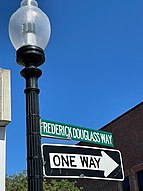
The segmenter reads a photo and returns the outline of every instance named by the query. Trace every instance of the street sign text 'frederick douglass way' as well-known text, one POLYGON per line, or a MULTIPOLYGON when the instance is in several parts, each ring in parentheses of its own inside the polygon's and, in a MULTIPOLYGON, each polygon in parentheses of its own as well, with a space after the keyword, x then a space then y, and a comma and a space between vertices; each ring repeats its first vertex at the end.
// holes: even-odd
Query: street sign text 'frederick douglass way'
POLYGON ((95 130, 82 127, 70 125, 52 121, 46 120, 42 120, 41 123, 41 136, 48 137, 58 138, 63 139, 68 139, 92 143, 102 145, 109 146, 113 147, 113 142, 112 133, 103 131, 97 131, 95 130))

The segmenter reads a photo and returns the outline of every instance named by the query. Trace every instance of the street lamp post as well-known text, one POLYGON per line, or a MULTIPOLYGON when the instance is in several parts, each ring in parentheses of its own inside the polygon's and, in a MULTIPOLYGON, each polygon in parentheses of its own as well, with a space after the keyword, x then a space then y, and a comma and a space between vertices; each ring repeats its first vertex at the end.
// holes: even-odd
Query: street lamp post
POLYGON ((49 20, 47 16, 38 8, 38 3, 34 0, 23 0, 21 3, 21 7, 11 16, 9 24, 9 35, 12 43, 16 50, 16 60, 18 64, 24 67, 21 72, 21 75, 25 78, 26 82, 26 87, 25 91, 26 97, 26 116, 27 150, 27 165, 28 187, 28 191, 43 191, 43 170, 41 150, 40 124, 39 105, 39 100, 38 95, 40 91, 38 87, 38 78, 42 75, 42 71, 37 67, 43 64, 45 60, 44 49, 48 43, 50 36, 51 29, 49 20))

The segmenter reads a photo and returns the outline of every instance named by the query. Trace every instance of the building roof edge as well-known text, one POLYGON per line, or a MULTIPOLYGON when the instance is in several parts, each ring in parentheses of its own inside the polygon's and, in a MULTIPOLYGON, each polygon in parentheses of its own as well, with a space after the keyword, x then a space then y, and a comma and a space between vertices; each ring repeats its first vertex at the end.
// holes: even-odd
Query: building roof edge
POLYGON ((143 105, 143 102, 142 102, 138 104, 124 113, 122 114, 118 117, 113 120, 105 125, 98 130, 103 130, 105 128, 118 120, 128 114, 134 110, 138 108, 142 105, 143 105))

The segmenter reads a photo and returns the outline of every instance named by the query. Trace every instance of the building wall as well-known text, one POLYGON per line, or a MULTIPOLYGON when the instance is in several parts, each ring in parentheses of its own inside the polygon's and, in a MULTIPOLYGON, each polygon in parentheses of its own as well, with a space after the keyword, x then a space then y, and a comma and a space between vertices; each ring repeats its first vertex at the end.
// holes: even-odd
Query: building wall
POLYGON ((97 180, 83 179, 79 179, 78 181, 78 185, 79 187, 83 187, 83 191, 121 191, 117 188, 119 188, 118 183, 114 181, 109 181, 97 180))
MULTIPOLYGON (((127 177, 129 177, 130 191, 139 191, 138 185, 137 174, 138 171, 143 170, 143 102, 116 119, 99 130, 106 131, 108 131, 112 132, 115 146, 115 148, 121 151, 123 160, 123 164, 126 178, 127 177)), ((84 188, 84 191, 116 191, 123 191, 122 182, 107 181, 91 180, 84 180, 84 179, 78 181, 80 186, 81 184, 84 188)), ((80 145, 96 146, 98 145, 89 144, 81 142, 80 145)))
POLYGON ((143 104, 139 105, 139 106, 128 112, 119 118, 115 120, 109 124, 102 128, 102 130, 108 130, 112 132, 113 133, 113 137, 115 144, 115 148, 119 149, 122 153, 123 161, 125 170, 128 170, 141 163, 143 163, 143 138, 142 140, 143 134, 143 104))

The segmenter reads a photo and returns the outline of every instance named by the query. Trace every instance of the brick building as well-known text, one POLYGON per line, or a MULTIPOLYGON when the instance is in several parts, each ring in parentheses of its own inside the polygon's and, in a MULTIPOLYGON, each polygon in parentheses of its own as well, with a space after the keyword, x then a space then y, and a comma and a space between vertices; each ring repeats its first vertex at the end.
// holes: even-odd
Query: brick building
MULTIPOLYGON (((121 151, 122 155, 125 175, 125 179, 123 182, 109 181, 94 180, 84 179, 78 180, 79 185, 84 187, 84 191, 143 191, 143 102, 142 102, 136 106, 122 115, 103 127, 99 130, 105 131, 109 131, 112 132, 115 145, 115 148, 121 151)), ((81 142, 78 144, 83 145, 90 146, 96 146, 97 148, 97 145, 89 144, 81 142)))

